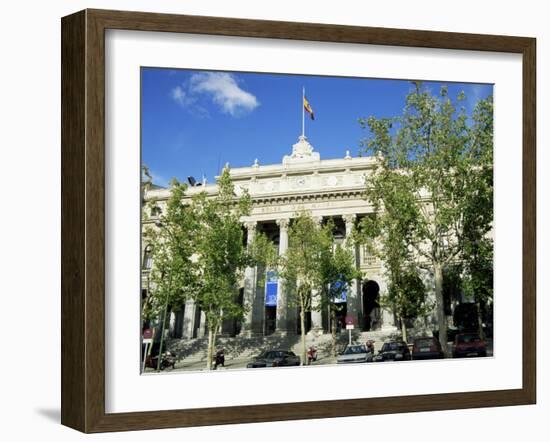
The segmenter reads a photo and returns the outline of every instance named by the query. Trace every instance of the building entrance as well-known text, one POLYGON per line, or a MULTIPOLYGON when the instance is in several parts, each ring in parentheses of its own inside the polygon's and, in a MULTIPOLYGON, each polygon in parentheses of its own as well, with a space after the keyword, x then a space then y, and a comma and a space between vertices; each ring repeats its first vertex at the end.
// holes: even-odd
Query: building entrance
MULTIPOLYGON (((347 303, 345 302, 335 304, 338 308, 335 313, 336 327, 336 332, 338 333, 346 329, 345 318, 347 314, 347 303)), ((329 332, 332 330, 331 325, 329 320, 329 332)))
MULTIPOLYGON (((309 332, 311 328, 311 311, 307 311, 309 312, 305 312, 304 322, 305 328, 305 333, 309 332)), ((301 334, 301 325, 300 312, 300 308, 298 308, 297 311, 297 321, 296 332, 297 334, 301 334)))
POLYGON ((371 331, 377 329, 379 325, 379 313, 380 309, 379 300, 379 295, 380 289, 378 283, 372 279, 363 284, 362 290, 363 294, 363 315, 364 319, 363 327, 363 331, 371 331))
POLYGON ((266 306, 265 309, 265 322, 264 333, 266 336, 274 333, 276 329, 276 306, 266 306))

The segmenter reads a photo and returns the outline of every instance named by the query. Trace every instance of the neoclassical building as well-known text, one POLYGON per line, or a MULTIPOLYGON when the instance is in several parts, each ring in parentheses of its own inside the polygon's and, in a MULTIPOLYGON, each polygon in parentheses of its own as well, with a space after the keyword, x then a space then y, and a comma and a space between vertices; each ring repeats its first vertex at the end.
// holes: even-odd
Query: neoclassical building
MULTIPOLYGON (((374 210, 363 197, 365 176, 372 172, 377 161, 376 157, 353 157, 347 152, 342 158, 322 159, 305 137, 300 136, 290 155, 285 155, 280 164, 261 165, 257 159, 250 167, 231 168, 230 172, 237 194, 247 189, 252 199, 251 215, 242 220, 247 232, 247 240, 251 241, 258 232, 263 232, 277 245, 280 254, 284 254, 288 244, 288 227, 298 211, 307 210, 320 223, 332 218, 336 228, 335 237, 343 241, 361 217, 366 216, 374 210)), ((239 295, 240 302, 249 307, 243 321, 226 321, 221 333, 231 336, 245 336, 299 333, 298 311, 288 305, 283 285, 278 283, 276 274, 259 268, 246 268, 239 295)), ((353 282, 340 302, 342 306, 339 322, 346 316, 352 316, 359 330, 395 330, 394 318, 391 312, 380 309, 378 299, 387 289, 382 262, 358 246, 355 252, 356 265, 363 277, 353 282)), ((181 311, 172 313, 170 331, 173 337, 194 338, 205 334, 205 316, 190 299, 181 311)), ((306 328, 309 333, 327 332, 330 328, 328 311, 315 311, 307 314, 306 328)), ((169 190, 153 186, 145 192, 144 199, 157 201, 160 209, 169 196, 169 190)), ((202 183, 189 188, 187 193, 189 197, 198 192, 217 193, 217 185, 202 183)), ((150 266, 146 244, 144 244, 142 290, 147 291, 147 279, 150 266)))

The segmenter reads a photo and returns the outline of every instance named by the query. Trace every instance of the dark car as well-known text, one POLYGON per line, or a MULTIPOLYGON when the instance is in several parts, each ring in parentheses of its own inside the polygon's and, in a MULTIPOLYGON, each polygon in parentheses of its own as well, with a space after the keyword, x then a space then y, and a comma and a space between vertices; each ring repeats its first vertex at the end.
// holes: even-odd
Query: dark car
POLYGON ((266 350, 259 355, 251 362, 247 364, 247 368, 277 367, 290 366, 300 366, 300 358, 292 352, 287 350, 266 350))
POLYGON ((405 342, 401 341, 391 341, 383 344, 382 348, 379 352, 373 359, 374 362, 394 361, 411 360, 411 355, 408 346, 405 342))
POLYGON ((453 351, 453 358, 470 357, 485 357, 487 354, 487 346, 485 341, 476 333, 461 333, 456 336, 455 339, 453 351))
POLYGON ((413 342, 412 357, 413 360, 431 359, 440 359, 444 358, 444 354, 439 340, 435 337, 418 337, 420 338, 415 338, 413 342))

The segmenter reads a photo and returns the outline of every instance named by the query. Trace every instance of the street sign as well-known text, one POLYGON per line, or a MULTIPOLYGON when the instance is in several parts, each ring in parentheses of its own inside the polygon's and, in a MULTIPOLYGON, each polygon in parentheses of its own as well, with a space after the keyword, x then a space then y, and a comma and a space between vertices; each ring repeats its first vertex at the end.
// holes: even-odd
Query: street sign
POLYGON ((348 345, 352 346, 352 330, 354 329, 354 325, 355 319, 352 315, 347 315, 345 318, 346 328, 348 331, 349 340, 349 344, 348 345))
POLYGON ((153 334, 153 329, 146 329, 144 330, 143 331, 143 343, 150 343, 152 342, 153 334))
POLYGON ((143 350, 142 373, 146 372, 145 371, 145 368, 147 357, 150 356, 153 341, 154 333, 154 329, 148 328, 149 329, 144 329, 142 335, 142 341, 144 345, 145 343, 145 349, 143 350))

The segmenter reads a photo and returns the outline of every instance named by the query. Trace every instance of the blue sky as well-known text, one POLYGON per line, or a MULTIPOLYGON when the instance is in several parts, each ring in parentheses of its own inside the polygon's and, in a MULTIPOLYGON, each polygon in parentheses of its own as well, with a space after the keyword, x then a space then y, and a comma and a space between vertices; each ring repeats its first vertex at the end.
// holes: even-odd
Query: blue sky
MULTIPOLYGON (((358 155, 360 140, 368 135, 368 131, 361 128, 357 120, 361 117, 391 117, 402 113, 405 97, 412 87, 410 81, 315 76, 202 71, 150 68, 142 68, 142 99, 141 103, 142 135, 142 162, 150 168, 154 183, 165 187, 173 176, 183 182, 190 174, 199 180, 204 173, 210 184, 226 162, 232 167, 250 166, 257 157, 261 165, 280 163, 283 156, 290 153, 301 132, 302 118, 302 87, 306 88, 306 94, 315 114, 314 122, 306 117, 306 135, 322 159, 343 158, 347 149, 353 157, 358 155)), ((449 96, 454 97, 462 90, 466 95, 466 108, 469 113, 478 99, 485 98, 492 93, 492 85, 454 83, 424 82, 436 94, 443 83, 449 87, 449 96)))

